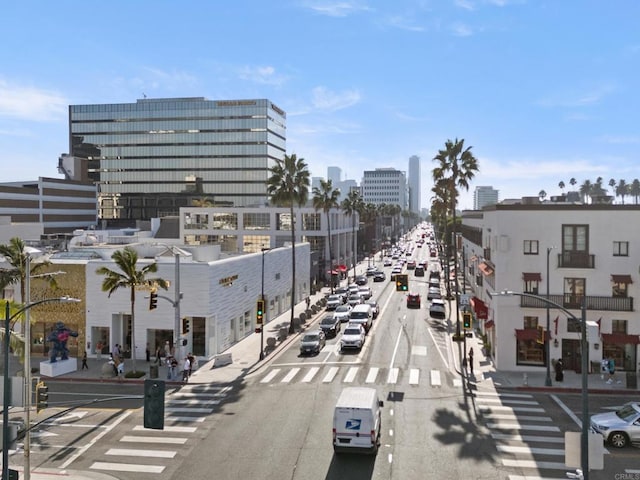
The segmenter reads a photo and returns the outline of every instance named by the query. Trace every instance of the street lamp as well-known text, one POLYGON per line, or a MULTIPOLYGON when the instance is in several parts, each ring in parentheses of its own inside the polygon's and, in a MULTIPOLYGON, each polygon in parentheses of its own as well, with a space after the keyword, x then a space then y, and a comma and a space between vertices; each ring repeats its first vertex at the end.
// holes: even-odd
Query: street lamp
MULTIPOLYGON (((10 329, 11 320, 35 306, 46 303, 79 303, 81 300, 69 297, 58 297, 60 298, 45 299, 30 303, 28 303, 12 315, 11 314, 9 301, 5 300, 5 309, 4 340, 3 344, 4 352, 4 378, 3 385, 4 389, 3 406, 3 437, 2 460, 2 480, 9 479, 9 468, 8 453, 10 440, 9 436, 10 432, 9 425, 9 409, 11 400, 10 393, 9 367, 10 329)), ((25 348, 25 355, 28 357, 30 353, 28 348, 25 348)), ((31 425, 27 424, 25 428, 29 429, 31 425)))
MULTIPOLYGON (((546 305, 560 310, 566 314, 572 320, 579 323, 581 327, 581 372, 582 386, 581 390, 582 404, 581 447, 580 445, 581 459, 581 467, 584 480, 588 480, 589 470, 589 461, 588 457, 589 451, 589 420, 588 397, 588 352, 586 310, 586 296, 583 294, 581 305, 581 318, 579 319, 563 306, 544 297, 533 294, 505 290, 500 292, 489 292, 489 296, 517 296, 537 299, 546 303, 546 305)), ((595 322, 591 322, 595 326, 595 322)))
MULTIPOLYGON (((544 340, 545 347, 546 353, 546 371, 545 386, 552 386, 551 373, 550 348, 550 337, 549 333, 550 329, 550 304, 546 303, 546 332, 544 340)), ((546 297, 547 301, 549 300, 550 290, 549 266, 550 252, 555 247, 547 247, 546 268, 546 297)))
MULTIPOLYGON (((264 289, 265 255, 271 248, 262 248, 262 256, 261 279, 261 294, 260 298, 263 302, 263 306, 265 301, 264 293, 264 289)), ((259 360, 263 360, 265 356, 264 353, 264 333, 266 312, 267 308, 263 313, 262 324, 260 330, 260 351, 259 360)))
POLYGON ((179 342, 178 340, 181 334, 180 325, 181 314, 180 311, 180 305, 182 297, 180 290, 180 249, 174 245, 170 245, 161 243, 157 243, 157 245, 165 247, 173 253, 175 262, 174 285, 174 300, 167 299, 171 303, 174 308, 174 356, 181 359, 184 355, 178 356, 179 342))

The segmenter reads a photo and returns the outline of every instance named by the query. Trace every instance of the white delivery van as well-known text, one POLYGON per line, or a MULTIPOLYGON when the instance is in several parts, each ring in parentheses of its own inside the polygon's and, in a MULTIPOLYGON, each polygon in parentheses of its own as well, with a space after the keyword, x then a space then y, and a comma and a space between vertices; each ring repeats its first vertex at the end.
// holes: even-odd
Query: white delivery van
POLYGON ((373 316, 373 310, 369 304, 365 303, 366 304, 362 304, 354 306, 350 313, 350 323, 359 323, 365 329, 365 333, 369 333, 368 332, 372 326, 373 316))
POLYGON ((380 443, 381 427, 381 410, 383 406, 383 402, 379 400, 377 391, 373 388, 359 387, 349 387, 343 389, 335 407, 333 422, 333 445, 335 453, 347 452, 376 454, 380 443))

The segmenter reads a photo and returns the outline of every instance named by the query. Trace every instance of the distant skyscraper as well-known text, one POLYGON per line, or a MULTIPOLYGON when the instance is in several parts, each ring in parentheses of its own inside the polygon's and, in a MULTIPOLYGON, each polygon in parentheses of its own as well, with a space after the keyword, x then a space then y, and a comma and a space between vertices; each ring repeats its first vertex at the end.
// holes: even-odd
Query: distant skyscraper
POLYGON ((419 214, 420 212, 421 186, 421 179, 420 158, 415 155, 409 158, 408 180, 409 188, 409 211, 419 214))
POLYGON ((329 166, 331 167, 327 167, 327 179, 331 181, 333 186, 337 186, 342 180, 342 169, 339 167, 333 166, 329 166))
POLYGON ((494 189, 490 186, 479 186, 475 188, 474 195, 474 210, 480 210, 484 207, 490 205, 494 205, 498 203, 498 195, 499 191, 494 189))
POLYGON ((378 168, 374 170, 364 171, 363 179, 361 184, 363 201, 366 203, 394 205, 399 205, 403 211, 408 209, 409 205, 407 181, 405 172, 397 170, 393 168, 378 168))

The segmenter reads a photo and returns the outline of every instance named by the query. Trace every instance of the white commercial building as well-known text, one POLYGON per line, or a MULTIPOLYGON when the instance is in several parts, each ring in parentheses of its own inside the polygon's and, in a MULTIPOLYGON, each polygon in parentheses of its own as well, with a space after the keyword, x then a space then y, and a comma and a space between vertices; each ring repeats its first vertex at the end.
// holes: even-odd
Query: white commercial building
POLYGON ((551 361, 562 358, 565 369, 581 371, 580 326, 571 316, 581 320, 583 299, 586 307, 586 321, 598 325, 587 329, 590 367, 595 368, 603 358, 614 358, 617 370, 637 372, 640 337, 640 323, 633 299, 640 295, 640 238, 640 205, 586 205, 571 203, 529 202, 501 204, 478 211, 467 211, 462 214, 462 237, 460 253, 479 330, 485 335, 487 349, 498 369, 532 371, 547 365, 545 345, 549 344, 551 361), (512 291, 546 298, 564 308, 556 308, 541 298, 516 296, 491 296, 491 292, 512 291))

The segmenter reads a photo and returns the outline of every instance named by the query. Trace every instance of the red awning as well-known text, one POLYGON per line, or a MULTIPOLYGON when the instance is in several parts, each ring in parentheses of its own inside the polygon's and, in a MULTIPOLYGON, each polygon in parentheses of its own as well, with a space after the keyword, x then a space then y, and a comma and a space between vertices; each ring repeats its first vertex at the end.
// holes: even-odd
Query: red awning
POLYGON ((489 276, 493 274, 494 270, 488 263, 484 262, 483 262, 478 265, 478 267, 480 270, 485 276, 489 276))
POLYGON ((475 296, 470 299, 470 303, 478 319, 484 320, 488 319, 488 308, 487 304, 475 296))
POLYGON ((336 268, 337 270, 342 271, 347 271, 347 266, 345 265, 338 265, 336 268))
POLYGON ((541 275, 540 273, 535 273, 533 272, 529 273, 525 272, 524 274, 523 272, 523 279, 525 282, 528 281, 536 281, 540 282, 542 280, 541 275))
MULTIPOLYGON (((516 329, 515 332, 516 338, 519 340, 538 340, 538 329, 516 329)), ((549 332, 545 330, 545 336, 548 341, 549 338, 549 332)))
POLYGON ((611 277, 611 281, 614 283, 632 284, 633 283, 630 275, 622 275, 612 274, 611 277))
POLYGON ((489 329, 493 328, 495 324, 494 321, 495 320, 489 320, 485 322, 485 329, 489 329))
POLYGON ((640 335, 635 335, 615 333, 607 334, 603 333, 602 336, 603 343, 622 345, 627 344, 631 344, 636 345, 640 344, 640 335))

